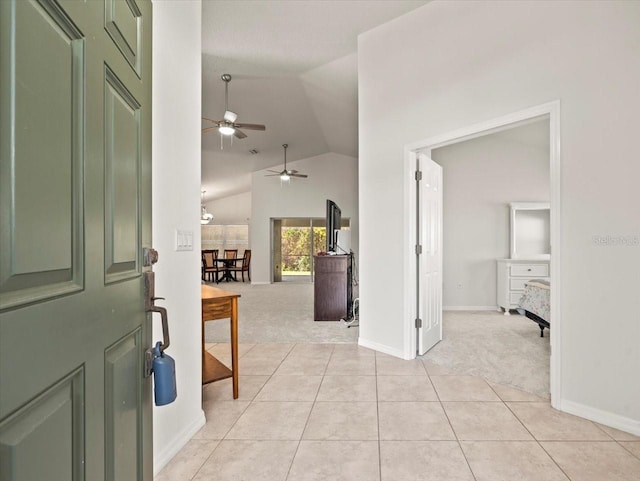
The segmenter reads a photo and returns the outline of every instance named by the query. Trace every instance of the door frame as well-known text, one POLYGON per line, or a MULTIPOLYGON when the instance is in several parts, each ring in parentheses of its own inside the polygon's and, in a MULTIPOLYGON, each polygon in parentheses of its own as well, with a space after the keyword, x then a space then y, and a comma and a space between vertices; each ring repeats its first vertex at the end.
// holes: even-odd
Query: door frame
POLYGON ((403 260, 406 275, 405 279, 409 288, 405 289, 404 310, 404 359, 412 359, 416 357, 417 336, 415 326, 417 297, 415 248, 416 230, 416 189, 414 173, 416 169, 416 158, 419 151, 431 156, 431 150, 497 132, 545 118, 549 118, 550 136, 550 211, 551 245, 550 280, 554 287, 551 291, 551 316, 554 328, 550 334, 551 355, 550 360, 550 383, 551 405, 558 409, 562 398, 562 360, 561 277, 562 241, 561 230, 561 166, 560 121, 561 107, 560 100, 556 100, 536 106, 411 143, 405 144, 403 165, 404 177, 404 240, 405 246, 403 260))

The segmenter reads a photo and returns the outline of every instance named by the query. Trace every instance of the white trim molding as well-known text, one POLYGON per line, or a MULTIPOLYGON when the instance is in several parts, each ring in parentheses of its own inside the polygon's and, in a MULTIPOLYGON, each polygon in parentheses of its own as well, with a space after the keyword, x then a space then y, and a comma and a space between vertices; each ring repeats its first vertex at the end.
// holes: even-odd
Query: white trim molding
POLYGON ((401 350, 391 348, 385 345, 359 337, 358 340, 358 345, 396 357, 401 359, 408 360, 415 358, 415 353, 413 353, 413 357, 406 357, 401 350))
POLYGON ((502 311, 498 306, 494 305, 492 306, 443 306, 443 311, 502 311))
POLYGON ((154 456, 153 468, 154 476, 156 476, 187 443, 206 423, 205 413, 201 409, 195 420, 185 427, 185 428, 181 433, 177 433, 170 443, 158 455, 154 456))
POLYGON ((632 434, 636 436, 640 436, 640 421, 625 417, 568 400, 560 400, 560 410, 619 430, 632 434))
POLYGON ((550 172, 551 264, 551 319, 553 319, 553 328, 550 332, 551 355, 550 364, 550 382, 551 404, 555 409, 561 409, 562 389, 562 345, 561 292, 562 285, 560 265, 562 261, 561 200, 561 153, 560 130, 560 101, 557 100, 539 105, 422 140, 406 144, 404 148, 404 204, 405 210, 404 227, 405 243, 404 268, 407 285, 404 302, 405 341, 404 359, 413 359, 416 354, 416 336, 412 312, 416 303, 415 264, 412 254, 415 237, 416 202, 415 182, 412 182, 417 152, 424 152, 430 156, 431 150, 548 118, 550 126, 550 172))

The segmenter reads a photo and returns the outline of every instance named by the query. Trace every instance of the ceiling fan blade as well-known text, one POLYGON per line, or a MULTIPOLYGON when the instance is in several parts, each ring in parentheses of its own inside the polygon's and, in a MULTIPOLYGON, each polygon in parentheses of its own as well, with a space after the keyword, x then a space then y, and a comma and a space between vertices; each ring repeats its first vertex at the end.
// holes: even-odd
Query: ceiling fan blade
POLYGON ((238 123, 234 125, 238 128, 241 128, 249 130, 254 130, 265 131, 266 129, 265 125, 258 124, 238 123))
POLYGON ((235 131, 233 135, 237 138, 239 139, 243 139, 247 137, 247 135, 238 129, 236 125, 235 131))
POLYGON ((218 129, 218 126, 213 126, 215 127, 209 127, 202 129, 202 133, 206 133, 212 130, 214 130, 218 129))
POLYGON ((271 169, 267 169, 267 171, 273 173, 278 174, 282 173, 280 171, 276 171, 271 169))
POLYGON ((292 173, 288 174, 293 177, 306 178, 309 176, 305 174, 292 173))
POLYGON ((229 122, 234 123, 237 118, 237 114, 231 111, 227 111, 229 110, 225 111, 223 118, 224 120, 229 122))
POLYGON ((267 174, 264 176, 281 176, 281 173, 275 173, 273 174, 267 174))
POLYGON ((202 120, 211 122, 215 123, 219 123, 220 121, 204 117, 202 117, 202 120))

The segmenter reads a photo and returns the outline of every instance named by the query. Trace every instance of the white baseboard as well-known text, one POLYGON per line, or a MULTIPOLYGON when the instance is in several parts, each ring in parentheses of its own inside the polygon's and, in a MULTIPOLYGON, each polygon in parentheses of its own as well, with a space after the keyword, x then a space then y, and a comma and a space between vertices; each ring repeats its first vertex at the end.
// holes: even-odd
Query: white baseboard
POLYGON ((164 448, 161 452, 154 456, 153 465, 154 476, 156 476, 169 462, 187 443, 205 424, 206 422, 204 411, 200 410, 198 417, 173 439, 171 443, 164 448))
POLYGON ((404 354, 402 350, 395 349, 385 345, 359 337, 358 340, 358 345, 380 352, 402 359, 405 359, 404 354))
POLYGON ((493 306, 443 306, 443 311, 499 311, 500 309, 495 305, 493 306))
POLYGON ((262 285, 271 284, 271 282, 265 281, 251 281, 251 285, 262 285))
POLYGON ((615 414, 568 400, 560 400, 559 406, 560 410, 610 427, 638 436, 640 436, 640 421, 615 414))

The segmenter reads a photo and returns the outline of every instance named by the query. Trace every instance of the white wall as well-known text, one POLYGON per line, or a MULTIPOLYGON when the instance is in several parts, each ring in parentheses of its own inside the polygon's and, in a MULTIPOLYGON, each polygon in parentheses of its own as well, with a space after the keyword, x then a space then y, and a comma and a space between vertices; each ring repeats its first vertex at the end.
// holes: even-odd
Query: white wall
POLYGON ((562 389, 558 394, 562 408, 640 434, 640 352, 639 288, 640 243, 600 245, 594 236, 640 236, 640 188, 640 146, 637 142, 640 74, 640 2, 462 2, 434 2, 359 37, 360 229, 364 241, 360 247, 361 337, 400 351, 407 335, 401 315, 404 291, 412 286, 400 253, 404 248, 401 235, 403 227, 403 153, 404 145, 558 99, 561 103, 561 244, 554 246, 554 253, 561 253, 562 389), (387 262, 385 278, 398 282, 384 282, 378 274, 378 252, 398 251, 398 262, 387 262), (390 219, 387 231, 378 229, 381 216, 390 219), (387 203, 379 203, 381 190, 387 192, 387 203))
POLYGON ((326 214, 326 199, 331 199, 341 208, 342 218, 350 218, 352 237, 351 242, 354 253, 358 255, 359 224, 358 219, 358 193, 357 162, 356 158, 333 153, 329 153, 288 163, 288 167, 309 175, 307 179, 297 178, 282 184, 278 177, 265 177, 265 171, 255 172, 252 176, 252 208, 250 230, 250 241, 252 248, 252 283, 267 283, 271 281, 271 254, 270 250, 271 234, 271 219, 289 217, 317 217, 324 218, 326 214))
POLYGON ((214 218, 210 224, 237 225, 249 224, 251 213, 251 191, 211 201, 205 203, 208 212, 214 215, 214 218))
POLYGON ((443 246, 443 305, 447 308, 496 308, 496 259, 510 257, 510 238, 509 203, 519 201, 534 201, 549 202, 549 120, 544 120, 433 150, 430 157, 443 167, 444 223, 443 246))
MULTIPOLYGON (((187 2, 162 0, 153 3, 154 32, 153 37, 153 244, 159 253, 159 260, 154 269, 156 273, 156 294, 167 299, 158 303, 168 308, 171 344, 167 351, 176 361, 178 395, 174 403, 154 409, 154 472, 159 471, 205 422, 201 404, 201 347, 200 256, 200 229, 199 216, 200 194, 201 40, 201 4, 200 0, 187 2), (176 252, 174 247, 175 228, 194 231, 194 251, 176 252)), ((158 321, 154 330, 154 339, 162 338, 158 321)))

